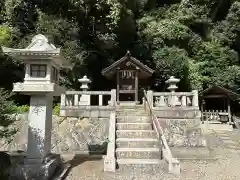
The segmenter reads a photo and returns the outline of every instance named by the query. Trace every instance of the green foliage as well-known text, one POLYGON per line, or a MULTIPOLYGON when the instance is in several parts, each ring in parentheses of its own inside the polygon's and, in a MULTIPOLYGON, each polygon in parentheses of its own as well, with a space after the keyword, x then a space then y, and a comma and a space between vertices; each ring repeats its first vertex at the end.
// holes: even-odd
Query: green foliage
MULTIPOLYGON (((61 49, 65 58, 75 64, 73 70, 68 72, 62 71, 61 83, 70 89, 75 89, 79 88, 78 78, 86 74, 93 80, 92 86, 93 90, 110 88, 101 75, 101 70, 115 61, 125 54, 128 49, 133 55, 156 70, 156 76, 164 81, 167 77, 174 75, 186 83, 187 88, 196 88, 201 90, 213 84, 217 84, 231 89, 235 91, 240 88, 239 75, 240 32, 240 1, 208 0, 175 0, 163 1, 141 0, 128 0, 124 1, 114 0, 74 0, 68 1, 60 0, 50 1, 46 0, 38 1, 8 0, 1 0, 0 5, 0 44, 25 48, 33 36, 37 33, 45 34, 51 42, 62 47, 61 49)), ((5 65, 0 67, 0 77, 10 74, 0 83, 1 87, 11 88, 9 84, 21 80, 20 76, 22 69, 5 57, 0 57, 0 61, 5 65)))
POLYGON ((60 112, 60 104, 59 103, 55 105, 53 109, 53 114, 59 116, 60 112))
POLYGON ((6 44, 11 41, 11 30, 9 26, 5 25, 0 25, 0 44, 6 44))
POLYGON ((15 107, 15 111, 17 114, 21 114, 27 112, 29 112, 29 106, 27 105, 23 105, 21 106, 17 106, 15 107))
POLYGON ((13 94, 9 94, 6 90, 2 89, 0 89, 0 138, 8 138, 14 134, 16 132, 13 126, 12 126, 15 120, 15 116, 13 116, 14 112, 15 112, 14 103, 10 99, 12 95, 13 94))
POLYGON ((184 73, 187 69, 189 56, 188 58, 187 53, 184 49, 180 49, 176 47, 164 47, 154 51, 153 56, 154 61, 156 65, 157 73, 161 74, 162 80, 164 81, 168 79, 170 74, 177 77, 182 78, 184 78, 184 73))

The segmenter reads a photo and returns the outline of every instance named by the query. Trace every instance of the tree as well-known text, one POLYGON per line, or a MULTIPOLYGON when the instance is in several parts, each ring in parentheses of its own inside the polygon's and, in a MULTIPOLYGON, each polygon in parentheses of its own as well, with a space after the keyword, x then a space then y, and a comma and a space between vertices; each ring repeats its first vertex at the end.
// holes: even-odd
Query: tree
POLYGON ((15 118, 14 114, 16 109, 15 108, 13 101, 11 100, 10 99, 12 95, 12 93, 9 94, 8 91, 4 90, 5 89, 0 89, 0 139, 3 138, 8 138, 12 136, 12 135, 16 133, 16 131, 14 127, 13 126, 14 121, 15 123, 15 118))
MULTIPOLYGON (((66 72, 62 72, 63 76, 62 84, 70 88, 75 89, 80 88, 77 79, 86 74, 92 79, 92 89, 99 89, 108 88, 108 82, 101 76, 101 70, 115 61, 125 54, 127 50, 130 50, 132 55, 139 59, 144 61, 143 63, 156 70, 156 76, 164 81, 168 76, 175 75, 182 79, 184 89, 196 89, 201 90, 213 84, 220 85, 231 89, 235 91, 240 88, 240 83, 238 80, 239 69, 240 37, 240 4, 239 0, 164 0, 160 1, 154 0, 128 0, 124 1, 116 0, 40 0, 31 1, 17 0, 2 0, 0 3, 0 44, 5 44, 16 47, 25 48, 33 36, 38 33, 45 34, 53 43, 62 47, 62 51, 67 60, 72 61, 75 65, 72 71, 66 72)), ((8 65, 0 66, 0 77, 6 74, 10 74, 8 78, 1 82, 0 86, 10 89, 10 84, 18 80, 13 72, 11 67, 17 67, 14 69, 22 70, 13 63, 9 69, 8 65)), ((0 62, 6 62, 6 58, 0 57, 0 62)))

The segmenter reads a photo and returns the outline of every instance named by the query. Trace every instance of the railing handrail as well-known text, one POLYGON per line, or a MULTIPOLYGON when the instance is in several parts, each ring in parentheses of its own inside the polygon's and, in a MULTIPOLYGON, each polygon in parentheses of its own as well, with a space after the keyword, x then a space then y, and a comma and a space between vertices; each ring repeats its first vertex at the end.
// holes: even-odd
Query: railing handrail
POLYGON ((194 94, 194 92, 153 92, 153 96, 167 96, 171 95, 180 96, 193 96, 194 94))
POLYGON ((159 137, 161 137, 162 142, 164 147, 171 152, 166 140, 165 136, 164 135, 162 127, 161 127, 159 123, 158 125, 160 132, 157 131, 158 130, 157 125, 156 125, 154 120, 156 119, 156 120, 158 119, 157 116, 154 115, 151 107, 147 97, 146 90, 142 90, 144 91, 144 96, 145 100, 147 103, 149 110, 150 114, 153 124, 155 127, 157 132, 159 137))
POLYGON ((66 91, 65 94, 68 95, 77 95, 75 94, 80 95, 111 95, 111 91, 66 91))
POLYGON ((145 102, 144 103, 146 102, 148 107, 149 111, 152 121, 154 128, 157 133, 159 140, 163 141, 162 142, 163 148, 163 156, 166 155, 164 158, 168 161, 169 165, 168 168, 169 172, 172 172, 177 174, 180 173, 180 168, 179 161, 175 158, 173 158, 172 153, 167 143, 167 141, 162 128, 158 120, 158 117, 153 114, 152 108, 148 100, 146 90, 143 89, 145 102), (178 168, 176 170, 174 167, 175 164, 178 164, 178 168), (158 125, 158 127, 156 124, 157 121, 158 125), (160 129, 160 133, 159 131, 160 129), (156 122, 155 121, 156 119, 156 122))

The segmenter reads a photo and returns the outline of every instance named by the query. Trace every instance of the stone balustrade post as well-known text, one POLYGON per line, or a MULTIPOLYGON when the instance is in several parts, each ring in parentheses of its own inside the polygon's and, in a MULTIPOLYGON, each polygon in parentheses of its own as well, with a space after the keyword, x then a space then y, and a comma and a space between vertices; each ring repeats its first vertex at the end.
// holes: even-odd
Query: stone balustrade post
POLYGON ((166 105, 164 98, 164 95, 161 95, 159 99, 158 106, 165 107, 166 105))
POLYGON ((153 106, 153 102, 154 104, 153 99, 153 91, 152 90, 148 90, 147 93, 147 99, 150 105, 150 108, 154 107, 153 106))
POLYGON ((62 107, 66 105, 66 94, 61 94, 61 99, 60 106, 62 107))
POLYGON ((112 89, 111 92, 111 101, 110 105, 113 106, 117 105, 116 104, 116 89, 112 89))
POLYGON ((198 91, 196 90, 192 90, 193 96, 192 102, 192 106, 196 107, 200 106, 198 104, 198 91))
POLYGON ((174 107, 176 103, 176 99, 175 92, 170 92, 170 96, 168 97, 169 101, 169 105, 172 107, 174 107))
POLYGON ((76 94, 74 96, 74 106, 78 106, 79 104, 79 96, 80 95, 76 94))
POLYGON ((63 110, 61 109, 67 105, 66 98, 66 94, 61 94, 61 98, 60 107, 60 116, 64 116, 65 114, 65 110, 63 110))
POLYGON ((66 102, 67 104, 65 105, 69 106, 73 106, 72 97, 72 95, 68 95, 70 96, 66 96, 66 102))
POLYGON ((100 94, 98 98, 99 98, 99 106, 102 106, 103 104, 103 95, 100 94))
POLYGON ((182 96, 181 100, 181 104, 182 106, 186 106, 187 104, 186 100, 186 96, 182 96))

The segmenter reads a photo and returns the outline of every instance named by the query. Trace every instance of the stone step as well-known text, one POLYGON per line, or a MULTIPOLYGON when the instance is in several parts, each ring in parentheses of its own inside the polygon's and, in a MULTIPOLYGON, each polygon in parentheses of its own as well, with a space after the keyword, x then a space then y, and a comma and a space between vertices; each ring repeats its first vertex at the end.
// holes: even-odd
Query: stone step
POLYGON ((126 130, 128 129, 137 130, 152 130, 152 124, 150 123, 117 123, 117 129, 121 130, 121 129, 125 130, 124 129, 126 130))
POLYGON ((118 166, 119 165, 123 164, 136 165, 157 165, 161 164, 163 160, 159 159, 161 158, 157 159, 132 159, 128 158, 130 159, 117 159, 118 166))
POLYGON ((153 130, 117 130, 116 133, 117 134, 117 138, 156 138, 157 136, 156 132, 153 130))
POLYGON ((118 167, 117 171, 122 172, 128 172, 132 174, 132 173, 145 174, 164 173, 165 168, 166 164, 164 160, 156 159, 117 159, 117 167, 118 167))
POLYGON ((146 123, 150 123, 152 122, 150 118, 151 117, 145 116, 117 116, 117 121, 118 123, 122 123, 127 122, 132 123, 137 122, 135 123, 139 122, 146 123))
POLYGON ((116 140, 116 147, 119 148, 150 148, 148 147, 158 148, 160 147, 160 143, 158 139, 150 138, 119 138, 117 139, 116 140))
POLYGON ((132 112, 126 111, 128 112, 117 112, 116 115, 119 116, 147 116, 145 117, 149 116, 148 113, 147 113, 143 112, 145 113, 141 112, 143 113, 139 112, 135 112, 137 111, 132 112))
POLYGON ((122 109, 126 110, 131 109, 140 109, 144 110, 144 106, 142 105, 134 105, 124 104, 120 104, 122 105, 117 105, 116 108, 118 109, 122 109))
POLYGON ((117 148, 116 151, 116 155, 117 159, 149 159, 160 159, 161 157, 161 153, 159 149, 160 148, 117 148))

